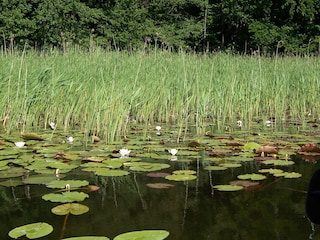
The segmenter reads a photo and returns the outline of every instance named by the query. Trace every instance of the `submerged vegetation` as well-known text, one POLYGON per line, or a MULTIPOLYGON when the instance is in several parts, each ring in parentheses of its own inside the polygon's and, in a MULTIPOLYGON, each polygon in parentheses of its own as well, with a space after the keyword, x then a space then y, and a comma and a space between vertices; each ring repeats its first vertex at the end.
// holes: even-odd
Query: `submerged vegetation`
POLYGON ((289 120, 300 124, 319 120, 319 108, 318 91, 320 84, 318 73, 320 62, 318 58, 279 57, 269 58, 220 54, 204 55, 188 54, 184 52, 174 53, 156 50, 137 52, 113 52, 96 49, 91 52, 85 52, 74 49, 62 55, 58 52, 36 52, 30 51, 8 55, 4 53, 0 56, 1 101, 0 108, 3 130, 7 133, 32 131, 40 129, 50 128, 49 124, 55 123, 55 128, 67 132, 71 130, 82 131, 85 140, 91 141, 90 135, 99 136, 104 142, 110 142, 127 137, 128 131, 143 126, 143 130, 147 133, 149 124, 166 123, 180 126, 179 137, 183 135, 190 125, 194 126, 198 134, 203 135, 212 124, 218 129, 223 129, 231 124, 235 126, 241 121, 241 128, 249 129, 253 121, 264 121, 276 125, 289 120))

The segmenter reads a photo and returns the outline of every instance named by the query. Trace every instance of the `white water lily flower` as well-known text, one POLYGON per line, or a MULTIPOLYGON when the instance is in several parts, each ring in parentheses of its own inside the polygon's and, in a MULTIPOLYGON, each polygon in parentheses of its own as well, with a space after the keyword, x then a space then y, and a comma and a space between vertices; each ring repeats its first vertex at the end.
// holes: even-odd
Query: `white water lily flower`
POLYGON ((55 123, 54 122, 50 122, 49 125, 52 131, 53 130, 55 129, 55 123))
POLYGON ((241 127, 242 127, 242 123, 243 124, 241 120, 238 120, 237 123, 238 126, 241 127))
POLYGON ((70 144, 72 144, 74 140, 75 139, 71 136, 67 137, 67 142, 70 144))
POLYGON ((176 149, 171 149, 169 150, 168 150, 171 155, 175 156, 178 152, 178 150, 176 149))
POLYGON ((272 121, 270 120, 266 120, 265 124, 266 124, 267 127, 270 127, 272 125, 272 121))
POLYGON ((17 148, 21 148, 25 146, 25 142, 15 142, 15 145, 17 148))
POLYGON ((172 157, 168 160, 173 161, 177 161, 179 159, 175 156, 172 157))
POLYGON ((161 130, 161 126, 157 126, 154 128, 158 131, 160 131, 161 130))
POLYGON ((119 150, 120 157, 122 158, 129 157, 129 155, 131 151, 132 150, 130 150, 123 148, 119 150))

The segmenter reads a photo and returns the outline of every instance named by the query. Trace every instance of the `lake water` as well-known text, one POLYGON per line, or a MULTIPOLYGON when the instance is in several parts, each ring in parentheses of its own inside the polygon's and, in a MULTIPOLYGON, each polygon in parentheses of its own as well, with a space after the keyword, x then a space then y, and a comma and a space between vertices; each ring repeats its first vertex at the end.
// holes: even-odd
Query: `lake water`
MULTIPOLYGON (((41 197, 56 190, 46 188, 44 185, 27 185, 12 187, 0 187, 0 240, 10 239, 7 232, 16 227, 35 222, 46 222, 54 227, 53 233, 40 239, 58 239, 77 236, 105 236, 111 239, 120 234, 126 232, 149 229, 162 229, 171 232, 167 239, 176 240, 192 240, 196 239, 205 240, 252 240, 256 239, 263 240, 278 239, 285 240, 320 239, 320 230, 316 227, 313 233, 311 224, 306 215, 305 207, 309 182, 314 172, 320 169, 320 165, 317 161, 305 162, 298 154, 291 157, 295 164, 290 166, 276 167, 288 171, 294 171, 302 174, 302 178, 290 179, 280 178, 269 175, 266 180, 260 181, 259 189, 245 190, 233 192, 223 192, 215 190, 212 186, 220 184, 227 184, 243 173, 256 173, 259 169, 267 167, 258 161, 250 161, 241 163, 241 167, 228 169, 223 171, 212 171, 204 170, 206 154, 199 152, 200 157, 185 161, 181 158, 177 161, 171 161, 167 159, 155 160, 162 163, 168 163, 172 166, 159 172, 171 173, 175 170, 187 169, 196 171, 197 180, 181 182, 170 181, 174 186, 167 189, 156 189, 148 187, 146 183, 168 183, 169 181, 161 177, 157 178, 148 176, 146 172, 131 172, 128 176, 116 177, 106 177, 98 176, 93 173, 81 171, 80 167, 66 174, 65 179, 75 179, 88 180, 91 185, 95 185, 101 188, 97 191, 89 193, 89 197, 81 203, 89 207, 89 212, 78 216, 70 215, 66 218, 52 214, 51 209, 59 204, 45 201, 41 197)), ((155 161, 145 157, 144 161, 155 161)))

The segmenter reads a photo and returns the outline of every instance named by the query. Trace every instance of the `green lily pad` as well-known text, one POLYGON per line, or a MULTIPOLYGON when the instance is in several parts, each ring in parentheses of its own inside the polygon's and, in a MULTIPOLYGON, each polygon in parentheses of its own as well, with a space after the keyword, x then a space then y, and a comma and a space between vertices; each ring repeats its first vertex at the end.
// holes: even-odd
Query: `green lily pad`
POLYGON ((252 150, 257 149, 261 146, 257 143, 253 142, 249 142, 247 143, 243 146, 243 148, 244 150, 249 151, 254 151, 252 150))
POLYGON ((85 205, 77 203, 69 203, 65 204, 59 205, 51 209, 52 213, 56 214, 57 215, 66 215, 70 213, 74 215, 80 215, 85 213, 89 211, 89 207, 88 207, 85 205))
POLYGON ((0 182, 0 186, 10 187, 21 186, 19 185, 24 185, 24 184, 21 179, 7 179, 9 180, 0 182))
POLYGON ((109 238, 102 236, 83 236, 79 237, 75 237, 61 239, 64 240, 110 240, 109 238))
POLYGON ((41 136, 35 133, 21 133, 22 138, 28 140, 36 140, 40 141, 44 140, 41 136))
POLYGON ((172 174, 174 175, 169 175, 164 178, 168 180, 179 181, 186 181, 193 180, 197 178, 195 175, 191 175, 179 174, 172 174))
POLYGON ((85 180, 55 180, 45 185, 49 188, 57 188, 64 189, 67 184, 69 184, 71 188, 77 188, 89 185, 89 182, 85 180))
POLYGON ((188 175, 196 174, 197 172, 193 170, 175 170, 174 172, 173 170, 173 174, 188 175))
POLYGON ((279 177, 290 178, 299 178, 303 175, 302 174, 294 172, 284 172, 280 173, 274 174, 275 177, 279 177))
POLYGON ((235 168, 243 166, 242 165, 238 163, 222 163, 224 164, 220 164, 220 166, 230 168, 235 168))
POLYGON ((245 187, 238 185, 216 185, 212 187, 220 191, 238 191, 243 189, 245 187))
POLYGON ((38 175, 33 175, 23 180, 24 183, 27 184, 46 184, 53 181, 54 180, 56 180, 56 176, 52 174, 53 175, 48 175, 40 174, 38 175))
POLYGON ((29 239, 34 239, 39 238, 45 236, 49 234, 53 231, 53 227, 49 224, 44 222, 37 222, 39 223, 34 223, 25 225, 23 226, 17 227, 11 230, 8 234, 10 237, 16 239, 22 236, 27 235, 25 236, 29 239))
POLYGON ((140 171, 145 172, 156 171, 161 170, 166 168, 170 168, 170 165, 168 164, 155 163, 139 162, 134 162, 137 164, 131 164, 129 169, 132 171, 140 171))
POLYGON ((275 169, 271 168, 269 169, 260 169, 259 172, 262 173, 263 173, 278 174, 283 172, 283 170, 279 169, 275 169))
POLYGON ((96 175, 103 176, 113 177, 120 176, 125 176, 129 174, 129 172, 124 170, 115 170, 107 168, 99 168, 101 169, 96 169, 95 172, 96 175))
POLYGON ((278 166, 286 166, 293 165, 294 163, 293 161, 287 160, 266 160, 262 162, 264 164, 278 166))
POLYGON ((14 167, 9 167, 11 168, 1 171, 0 178, 10 178, 19 177, 23 175, 26 171, 24 168, 14 167))
POLYGON ((243 180, 246 179, 250 179, 254 181, 262 180, 266 179, 266 176, 261 174, 257 174, 253 173, 254 174, 248 174, 238 175, 238 178, 243 180))
POLYGON ((161 240, 165 239, 169 236, 169 232, 165 230, 143 230, 141 231, 136 231, 124 233, 119 235, 114 238, 114 240, 161 240))
POLYGON ((203 169, 213 171, 219 171, 229 169, 227 167, 219 166, 207 166, 203 169))
POLYGON ((122 159, 118 159, 114 160, 105 160, 102 162, 106 167, 114 169, 115 168, 120 168, 123 164, 125 161, 122 159))
POLYGON ((78 202, 83 201, 84 199, 89 197, 89 195, 85 193, 81 192, 65 192, 61 193, 53 193, 47 194, 43 196, 42 197, 43 200, 54 202, 69 203, 77 201, 78 202))

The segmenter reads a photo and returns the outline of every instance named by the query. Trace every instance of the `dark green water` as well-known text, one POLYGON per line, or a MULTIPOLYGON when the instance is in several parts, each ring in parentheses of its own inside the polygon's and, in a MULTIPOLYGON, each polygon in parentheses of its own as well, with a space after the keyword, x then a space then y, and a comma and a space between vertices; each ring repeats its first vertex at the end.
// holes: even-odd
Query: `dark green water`
MULTIPOLYGON (((285 240, 297 240, 308 239, 312 232, 311 225, 306 216, 305 209, 305 202, 310 178, 315 171, 320 168, 319 163, 308 163, 297 157, 292 157, 296 164, 284 169, 302 173, 302 178, 296 179, 278 179, 271 177, 264 181, 261 188, 255 191, 221 192, 212 190, 212 185, 223 184, 235 179, 238 174, 245 172, 255 172, 262 166, 257 162, 244 163, 241 168, 231 169, 220 172, 211 172, 202 170, 201 160, 196 160, 190 164, 188 168, 196 170, 198 177, 196 181, 182 182, 174 182, 175 187, 168 189, 152 189, 147 187, 145 183, 160 182, 167 182, 163 179, 147 177, 145 173, 133 173, 124 177, 98 177, 89 173, 84 173, 76 170, 65 178, 70 179, 87 179, 92 184, 100 186, 98 191, 90 193, 90 197, 81 203, 87 205, 91 209, 88 213, 78 216, 70 215, 67 220, 64 237, 91 235, 97 235, 106 236, 112 239, 117 235, 124 232, 147 229, 164 229, 170 231, 170 236, 166 239, 177 240, 213 240, 253 240, 257 239, 262 240, 278 239, 285 240)), ((54 226, 54 231, 49 235, 42 238, 56 240, 60 238, 65 217, 52 214, 50 209, 59 204, 43 201, 40 195, 52 191, 42 186, 32 185, 30 186, 20 186, 12 188, 0 187, 0 240, 10 239, 7 235, 9 231, 15 227, 30 223, 44 221, 54 226), (31 195, 31 200, 25 197, 31 195)), ((172 168, 163 171, 167 172, 183 168, 186 163, 172 162, 172 168)), ((320 229, 316 229, 313 239, 320 239, 320 229)))

